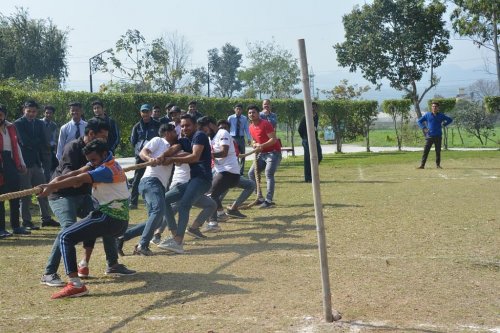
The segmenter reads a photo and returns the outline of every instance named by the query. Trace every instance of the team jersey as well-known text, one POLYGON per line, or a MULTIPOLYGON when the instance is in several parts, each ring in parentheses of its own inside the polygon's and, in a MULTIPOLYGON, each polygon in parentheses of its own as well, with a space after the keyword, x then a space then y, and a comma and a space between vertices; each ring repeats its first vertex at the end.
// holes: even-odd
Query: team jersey
MULTIPOLYGON (((145 174, 144 172, 143 178, 150 177, 154 177, 158 178, 161 182, 165 189, 168 188, 169 179, 172 173, 173 165, 169 164, 170 165, 159 165, 154 167, 150 166, 146 167, 145 174)), ((166 139, 158 137, 155 137, 144 146, 143 149, 146 148, 151 152, 151 157, 156 158, 160 157, 166 151, 170 148, 170 145, 166 139)))
MULTIPOLYGON (((98 210, 105 214, 117 219, 129 221, 129 211, 128 207, 129 193, 127 186, 127 181, 126 176, 122 168, 115 160, 112 154, 110 153, 100 166, 88 172, 93 181, 92 195, 97 201, 99 205, 98 210)), ((89 162, 87 165, 92 166, 89 162)))

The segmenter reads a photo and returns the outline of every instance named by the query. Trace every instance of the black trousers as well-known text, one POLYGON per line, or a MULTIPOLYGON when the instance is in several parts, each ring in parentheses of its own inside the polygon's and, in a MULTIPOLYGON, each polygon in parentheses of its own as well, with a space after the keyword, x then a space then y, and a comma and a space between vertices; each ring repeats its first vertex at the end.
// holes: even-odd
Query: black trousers
POLYGON ((435 148, 436 156, 436 166, 440 166, 441 157, 441 153, 442 137, 440 136, 437 136, 433 137, 427 137, 421 162, 421 166, 425 166, 428 155, 433 144, 434 144, 435 148))
MULTIPOLYGON (((3 194, 18 191, 20 191, 19 174, 14 161, 11 156, 11 151, 2 151, 2 171, 4 179, 4 184, 0 186, 0 194, 3 194)), ((13 229, 20 227, 20 198, 9 200, 10 212, 10 224, 13 229)), ((0 201, 0 230, 5 230, 5 210, 4 201, 0 201)))

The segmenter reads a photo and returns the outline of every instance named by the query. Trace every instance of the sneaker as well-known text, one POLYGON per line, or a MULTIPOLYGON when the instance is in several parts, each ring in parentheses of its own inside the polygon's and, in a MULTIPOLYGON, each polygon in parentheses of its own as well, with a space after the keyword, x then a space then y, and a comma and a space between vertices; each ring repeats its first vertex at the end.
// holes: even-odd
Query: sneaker
POLYGON ((154 234, 152 240, 151 238, 150 243, 155 245, 158 246, 161 242, 161 234, 154 234))
POLYGON ((40 283, 52 287, 61 287, 65 285, 65 284, 57 273, 52 273, 54 274, 46 274, 42 275, 40 283))
POLYGON ((137 273, 135 270, 131 270, 126 267, 125 265, 121 264, 117 264, 112 267, 108 267, 105 272, 105 275, 122 276, 126 276, 133 275, 137 273))
POLYGON ((227 221, 230 217, 224 212, 220 213, 222 214, 217 213, 217 221, 219 222, 223 222, 227 221))
POLYGON ((437 165, 436 167, 437 169, 441 169, 443 168, 439 165, 437 165))
POLYGON ((271 208, 269 207, 273 206, 273 203, 266 201, 264 201, 260 206, 259 204, 259 208, 262 209, 271 208))
POLYGON ((208 238, 207 236, 203 234, 200 230, 200 228, 194 228, 190 227, 187 229, 187 233, 197 239, 203 239, 208 238))
POLYGON ((36 226, 31 222, 23 222, 23 226, 26 230, 30 231, 34 230, 38 230, 41 228, 37 226, 36 226))
POLYGON ((9 232, 5 230, 0 230, 0 239, 12 236, 12 233, 9 232))
POLYGON ((54 219, 50 218, 49 220, 42 221, 42 227, 60 227, 60 224, 56 221, 54 219))
POLYGON ((69 297, 79 297, 88 294, 88 290, 84 284, 83 283, 81 287, 77 287, 75 286, 70 282, 66 284, 66 285, 63 289, 56 293, 52 295, 52 299, 64 298, 69 297))
POLYGON ((133 255, 146 256, 153 256, 154 254, 150 249, 146 247, 144 248, 143 249, 140 245, 136 245, 134 249, 133 255))
POLYGON ((204 229, 205 232, 220 232, 221 230, 220 225, 219 227, 218 222, 214 221, 210 221, 206 226, 204 229))
POLYGON ((16 235, 27 235, 31 234, 31 231, 27 230, 23 227, 18 227, 13 229, 13 234, 16 235))
POLYGON ((265 202, 265 199, 261 198, 260 198, 256 201, 255 205, 259 206, 265 202))
POLYGON ((421 164, 418 168, 417 166, 417 169, 422 169, 426 168, 422 165, 421 164))
POLYGON ((81 265, 81 263, 79 263, 78 266, 78 277, 83 278, 88 278, 89 276, 89 270, 88 266, 81 265))
POLYGON ((183 246, 182 244, 178 244, 173 238, 169 238, 167 239, 158 245, 159 248, 170 251, 180 254, 184 253, 183 246))
POLYGON ((231 217, 237 218, 241 218, 242 219, 247 217, 247 216, 243 214, 237 209, 228 209, 227 211, 227 215, 231 217))
POLYGON ((116 242, 117 250, 118 254, 123 257, 126 254, 123 252, 124 238, 122 237, 118 237, 120 238, 116 238, 116 242))

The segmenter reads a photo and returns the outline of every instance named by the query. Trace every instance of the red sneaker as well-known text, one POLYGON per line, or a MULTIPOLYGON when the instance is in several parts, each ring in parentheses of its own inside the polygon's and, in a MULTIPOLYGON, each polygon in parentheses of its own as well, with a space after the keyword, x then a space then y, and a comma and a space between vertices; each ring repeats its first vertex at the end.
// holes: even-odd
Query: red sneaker
POLYGON ((70 281, 63 289, 56 293, 51 296, 52 299, 64 298, 69 297, 79 297, 88 294, 88 290, 84 284, 83 283, 81 287, 75 287, 70 281))
POLYGON ((80 263, 78 266, 78 277, 83 278, 88 278, 89 276, 89 270, 88 266, 80 266, 80 263))

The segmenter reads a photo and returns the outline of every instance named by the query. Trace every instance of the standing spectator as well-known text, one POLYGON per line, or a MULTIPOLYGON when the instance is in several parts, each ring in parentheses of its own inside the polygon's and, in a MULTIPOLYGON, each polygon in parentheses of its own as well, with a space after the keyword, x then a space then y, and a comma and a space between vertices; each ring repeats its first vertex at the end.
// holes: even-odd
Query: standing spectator
POLYGON ((196 122, 199 118, 203 117, 203 114, 198 111, 197 108, 197 101, 193 100, 191 101, 190 101, 188 105, 188 109, 187 114, 191 116, 194 120, 196 122))
POLYGON ((431 112, 428 112, 422 117, 417 121, 419 127, 422 128, 426 136, 426 142, 420 165, 417 169, 424 169, 428 155, 433 144, 434 144, 435 148, 436 156, 436 167, 440 169, 442 168, 440 164, 441 160, 442 129, 441 126, 445 127, 453 122, 453 119, 439 112, 439 106, 440 106, 438 102, 432 102, 432 108, 431 112))
MULTIPOLYGON (((152 119, 151 114, 151 106, 148 104, 143 104, 140 108, 141 120, 133 126, 130 140, 134 149, 136 165, 144 162, 140 157, 140 153, 143 147, 153 138, 159 136, 158 130, 159 132, 160 123, 152 119)), ((138 189, 140 181, 145 171, 145 168, 135 170, 134 177, 132 183, 132 187, 130 201, 130 209, 137 209, 138 203, 139 193, 138 189)))
POLYGON ((156 105, 153 106, 152 114, 152 118, 157 121, 160 121, 161 115, 161 110, 160 106, 156 105))
MULTIPOLYGON (((0 104, 0 163, 1 167, 0 172, 0 194, 18 191, 20 187, 20 173, 23 174, 26 172, 26 168, 18 141, 17 132, 15 126, 6 120, 7 114, 6 108, 0 104)), ((10 223, 14 234, 30 234, 30 231, 20 227, 19 204, 19 198, 9 200, 10 212, 10 223)), ((4 201, 0 201, 0 239, 13 235, 6 230, 5 221, 5 212, 4 201)))
POLYGON ((65 145, 71 141, 78 138, 83 136, 84 132, 87 122, 83 120, 82 115, 82 107, 81 103, 77 102, 70 102, 69 106, 72 119, 67 123, 61 126, 59 134, 59 138, 56 155, 57 159, 60 160, 62 156, 65 145))
MULTIPOLYGON (((305 116, 304 116, 301 121, 298 128, 298 132, 302 139, 302 143, 304 151, 304 181, 309 183, 312 182, 311 169, 310 159, 310 155, 307 131, 305 116)), ((322 150, 318 136, 318 115, 317 111, 318 105, 315 101, 312 104, 313 113, 314 129, 318 158, 318 164, 322 161, 323 156, 322 154, 322 150)))
POLYGON ((265 169, 265 173, 267 185, 267 192, 265 201, 263 197, 259 198, 260 208, 268 208, 274 205, 273 199, 275 187, 275 182, 274 175, 281 161, 281 147, 277 138, 273 127, 269 121, 259 118, 259 108, 255 105, 251 105, 247 107, 248 117, 251 123, 249 127, 250 133, 255 143, 253 146, 256 151, 256 159, 253 164, 248 173, 249 178, 256 183, 256 181, 254 169, 257 164, 257 169, 260 174, 265 169))
MULTIPOLYGON (((229 122, 230 134, 236 143, 240 154, 244 154, 246 146, 245 141, 245 137, 247 140, 249 146, 251 143, 251 138, 249 130, 248 120, 246 116, 242 115, 243 108, 242 104, 237 104, 234 108, 234 114, 228 117, 227 121, 229 122)), ((245 162, 245 158, 239 159, 240 171, 240 175, 243 175, 244 171, 245 162)))
MULTIPOLYGON (((41 184, 47 183, 42 168, 41 158, 48 149, 48 144, 45 139, 44 126, 43 122, 37 118, 38 108, 38 104, 32 100, 24 102, 24 116, 14 121, 18 135, 18 140, 26 166, 27 174, 20 178, 20 189, 30 189, 41 184)), ((37 230, 40 228, 33 224, 30 210, 31 200, 31 195, 21 198, 21 214, 24 227, 29 230, 37 230)), ((39 198, 38 199, 43 227, 48 226, 60 226, 57 222, 52 219, 47 198, 39 198)))
POLYGON ((272 125, 275 131, 276 131, 277 127, 277 117, 276 113, 273 113, 272 110, 271 105, 271 101, 268 99, 264 99, 262 105, 263 110, 259 113, 260 118, 269 121, 272 125))
POLYGON ((52 173, 58 165, 58 161, 56 157, 57 144, 58 140, 58 125, 52 120, 54 119, 55 107, 51 105, 46 105, 44 108, 44 118, 42 118, 44 125, 44 129, 46 140, 49 145, 49 150, 44 153, 42 157, 42 163, 47 183, 50 181, 50 177, 52 173))
POLYGON ((176 105, 170 101, 165 107, 165 116, 160 118, 159 120, 160 124, 167 124, 171 122, 172 120, 170 117, 170 113, 171 109, 176 105))
POLYGON ((175 127, 178 138, 181 138, 182 134, 181 127, 180 122, 181 124, 181 109, 177 106, 173 106, 170 110, 170 111, 169 115, 172 120, 170 123, 171 125, 172 123, 175 127))
POLYGON ((92 108, 95 118, 99 118, 104 120, 109 126, 110 130, 109 129, 108 139, 107 143, 110 151, 114 154, 117 147, 120 142, 120 132, 117 123, 112 119, 105 113, 103 103, 98 100, 91 103, 92 108))

